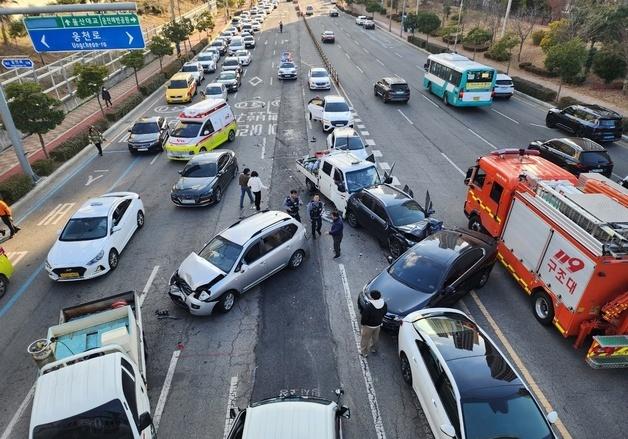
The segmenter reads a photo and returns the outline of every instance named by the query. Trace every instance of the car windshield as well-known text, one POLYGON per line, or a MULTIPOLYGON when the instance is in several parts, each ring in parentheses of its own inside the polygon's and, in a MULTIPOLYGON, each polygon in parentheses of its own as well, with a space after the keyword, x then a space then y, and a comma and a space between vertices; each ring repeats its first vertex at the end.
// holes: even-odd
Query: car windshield
POLYGON ((420 250, 415 247, 401 257, 389 267, 388 272, 393 278, 415 290, 425 293, 433 293, 439 288, 442 275, 445 271, 447 267, 440 263, 420 254, 420 250))
POLYGON ((364 149, 364 145, 360 137, 356 136, 350 136, 348 137, 336 137, 335 148, 345 150, 359 150, 364 149))
POLYGON ((33 430, 33 439, 133 439, 134 435, 124 408, 120 400, 116 399, 102 405, 79 414, 60 420, 36 426, 33 430))
POLYGON ((171 80, 169 83, 168 88, 171 89, 187 89, 188 85, 186 80, 171 80))
POLYGON ((326 71, 318 70, 313 70, 311 73, 311 77, 328 77, 328 75, 326 71))
POLYGON ((512 85, 512 81, 510 80, 499 79, 495 81, 497 85, 510 86, 512 85))
POLYGON ((201 251, 198 255, 210 263, 228 274, 242 251, 242 247, 220 236, 216 236, 213 240, 208 243, 201 251))
POLYGON ((171 135, 174 137, 187 138, 192 138, 197 136, 203 123, 199 122, 185 122, 179 121, 172 131, 171 135))
POLYGON ((325 112, 350 112, 349 107, 346 102, 327 102, 325 106, 325 112))
POLYGON ((237 57, 238 56, 242 56, 244 57, 248 56, 248 53, 246 51, 240 51, 236 52, 237 57))
POLYGON ((285 63, 281 63, 280 68, 285 69, 290 69, 295 67, 293 63, 287 62, 283 62, 285 63))
POLYGON ((134 124, 131 130, 131 134, 148 134, 155 133, 159 132, 159 125, 154 122, 147 122, 143 123, 138 123, 134 124))
POLYGON ((186 72, 198 72, 199 70, 197 66, 195 65, 184 65, 181 70, 181 71, 186 72))
POLYGON ((387 210, 392 222, 396 226, 402 226, 419 222, 425 219, 425 215, 423 210, 419 204, 414 200, 410 199, 402 203, 393 205, 388 207, 387 210))
POLYGON ((408 90, 408 85, 406 84, 391 84, 391 89, 395 91, 404 91, 408 90))
POLYGON ((619 120, 617 119, 599 119, 597 124, 601 127, 608 128, 614 128, 619 125, 619 120))
POLYGON ((213 56, 211 55, 199 55, 198 60, 201 61, 211 61, 213 60, 213 56))
POLYGON ((611 159, 607 152, 603 151, 586 151, 581 153, 580 154, 580 159, 581 163, 588 166, 599 165, 606 165, 610 163, 611 159))
POLYGON ((379 184, 380 182, 379 176, 375 167, 376 166, 371 166, 360 170, 348 172, 346 174, 346 187, 348 192, 351 193, 356 192, 364 188, 379 184))
POLYGON ((215 86, 211 86, 213 87, 207 87, 205 91, 205 94, 208 95, 218 95, 222 94, 222 90, 221 87, 215 86))
POLYGON ((186 165, 181 173, 182 177, 196 178, 200 178, 215 177, 217 172, 217 167, 216 163, 204 163, 202 164, 190 164, 186 165))
POLYGON ((239 61, 236 59, 226 59, 223 64, 223 68, 225 66, 235 66, 239 65, 239 61))
POLYGON ((222 72, 219 77, 218 79, 221 80, 232 80, 236 78, 236 76, 235 72, 222 72))
POLYGON ((534 400, 526 389, 519 386, 501 386, 496 388, 473 392, 478 395, 462 398, 462 410, 467 439, 492 438, 544 439, 553 437, 550 429, 534 400))
POLYGON ((212 42, 211 46, 217 47, 221 47, 223 44, 223 42, 221 41, 216 41, 212 42))
POLYGON ((59 238, 60 241, 83 241, 99 239, 107 236, 107 217, 93 217, 89 218, 71 218, 64 228, 59 238))

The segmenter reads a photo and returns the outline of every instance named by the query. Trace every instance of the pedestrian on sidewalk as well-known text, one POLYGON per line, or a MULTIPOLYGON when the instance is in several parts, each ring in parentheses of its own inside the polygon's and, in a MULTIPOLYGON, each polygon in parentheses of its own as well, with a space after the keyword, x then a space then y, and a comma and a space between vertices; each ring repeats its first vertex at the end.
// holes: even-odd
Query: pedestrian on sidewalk
POLYGON ((319 194, 315 194, 312 200, 308 203, 307 207, 307 211, 310 217, 311 223, 311 230, 313 239, 316 240, 316 233, 318 233, 320 237, 321 235, 323 205, 323 204, 320 200, 319 194))
POLYGON ((248 184, 250 177, 250 168, 245 168, 239 176, 239 184, 241 189, 240 202, 240 209, 243 209, 243 203, 245 194, 247 194, 251 205, 255 202, 252 194, 251 189, 248 184))
MULTIPOLYGON (((0 218, 8 228, 10 232, 10 238, 12 238, 15 234, 21 230, 20 228, 15 225, 13 221, 11 208, 9 206, 4 200, 0 199, 0 218)), ((6 234, 6 230, 0 230, 0 235, 5 236, 6 234)))
POLYGON ((338 212, 334 211, 332 214, 332 225, 330 230, 328 233, 332 236, 333 240, 334 254, 334 259, 339 258, 341 255, 340 245, 343 237, 343 222, 338 212))
POLYGON ((104 138, 101 132, 92 125, 92 126, 89 127, 88 136, 90 143, 94 144, 98 151, 99 155, 99 156, 103 156, 102 149, 102 143, 104 139, 104 138))
POLYGON ((101 96, 105 103, 107 107, 112 107, 111 95, 108 89, 103 86, 101 90, 101 96))
POLYGON ((262 182, 257 171, 252 171, 250 177, 248 181, 248 186, 253 193, 254 197, 255 208, 257 212, 261 210, 260 206, 261 200, 261 189, 269 189, 262 182))
POLYGON ((363 357, 367 357, 369 353, 377 353, 377 344, 379 339, 380 329, 385 315, 387 311, 387 306, 385 302, 381 297, 381 293, 376 290, 370 292, 370 298, 367 297, 366 303, 361 310, 361 330, 360 353, 363 357))
POLYGON ((294 189, 290 191, 290 195, 285 199, 283 208, 284 207, 288 214, 298 221, 301 222, 299 211, 299 207, 302 203, 298 196, 298 191, 294 189))

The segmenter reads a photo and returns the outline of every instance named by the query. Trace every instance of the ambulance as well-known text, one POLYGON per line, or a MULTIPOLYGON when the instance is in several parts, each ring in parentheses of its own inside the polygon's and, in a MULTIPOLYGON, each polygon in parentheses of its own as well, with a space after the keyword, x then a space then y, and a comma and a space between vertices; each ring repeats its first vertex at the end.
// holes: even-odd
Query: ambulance
POLYGON ((165 148, 168 158, 175 160, 189 160, 193 155, 200 154, 215 149, 227 141, 231 142, 235 139, 237 128, 236 120, 230 107, 224 99, 206 99, 184 109, 178 116, 176 125, 172 129, 165 148))
POLYGON ((498 259, 530 297, 531 312, 541 324, 552 325, 565 337, 576 337, 574 347, 579 349, 592 334, 592 341, 585 360, 593 368, 609 368, 628 367, 628 189, 599 174, 584 173, 577 177, 539 156, 538 150, 503 149, 479 158, 476 165, 469 168, 465 182, 468 188, 464 211, 469 220, 469 228, 487 233, 498 240, 498 259))

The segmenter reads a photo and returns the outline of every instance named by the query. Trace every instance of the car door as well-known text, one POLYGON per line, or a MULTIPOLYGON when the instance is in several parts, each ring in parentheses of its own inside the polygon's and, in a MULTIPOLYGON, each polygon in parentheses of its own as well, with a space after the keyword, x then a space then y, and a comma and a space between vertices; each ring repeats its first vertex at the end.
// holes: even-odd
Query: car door
POLYGON ((560 141, 555 141, 554 146, 556 151, 555 155, 555 159, 552 161, 563 168, 568 170, 574 172, 575 168, 576 158, 576 153, 575 149, 571 146, 567 144, 560 141))
POLYGON ((113 211, 110 220, 111 225, 110 230, 110 246, 116 248, 117 252, 121 252, 130 237, 126 219, 129 217, 126 215, 131 199, 126 199, 119 202, 113 211))
POLYGON ((329 149, 333 149, 335 146, 335 139, 336 141, 335 131, 331 131, 333 132, 327 137, 327 148, 329 149))
POLYGON ((559 159, 560 149, 558 141, 549 141, 541 144, 539 149, 542 157, 554 163, 560 164, 560 157, 559 159))
POLYGON ((238 282, 242 292, 246 291, 258 284, 265 277, 266 269, 266 263, 264 259, 263 247, 261 245, 261 239, 257 239, 251 243, 244 253, 236 269, 239 272, 238 277, 238 282))
POLYGON ((212 149, 213 140, 212 138, 215 130, 211 120, 209 118, 202 127, 201 132, 202 139, 200 142, 201 147, 203 147, 207 150, 212 149))
POLYGON ((288 224, 274 230, 262 238, 261 242, 268 259, 267 263, 269 271, 268 277, 285 267, 293 253, 298 249, 292 247, 291 239, 299 228, 294 224, 288 224))
POLYGON ((481 270, 477 270, 484 253, 479 247, 468 251, 457 257, 451 265, 444 283, 442 291, 442 298, 439 302, 439 305, 452 305, 477 285, 481 270))
POLYGON ((218 182, 217 182, 223 193, 233 175, 229 173, 229 169, 230 153, 224 153, 218 158, 217 163, 217 168, 218 172, 217 174, 218 182))
POLYGON ((385 234, 387 216, 383 205, 376 199, 367 193, 363 193, 364 199, 360 222, 367 231, 372 235, 376 237, 381 241, 386 239, 385 234))
POLYGON ((160 128, 160 141, 161 145, 165 145, 168 135, 168 127, 166 119, 163 117, 159 117, 158 122, 158 124, 160 128))
POLYGON ((309 101, 308 105, 308 109, 313 120, 322 120, 323 116, 323 98, 315 97, 309 101))

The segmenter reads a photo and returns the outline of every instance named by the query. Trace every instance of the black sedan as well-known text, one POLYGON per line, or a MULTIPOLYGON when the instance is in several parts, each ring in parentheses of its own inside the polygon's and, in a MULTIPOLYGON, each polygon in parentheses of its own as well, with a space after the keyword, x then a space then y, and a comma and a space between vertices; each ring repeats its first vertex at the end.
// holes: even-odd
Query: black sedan
POLYGON ((133 154, 142 151, 162 151, 164 144, 168 137, 168 126, 164 117, 156 117, 144 117, 137 120, 129 130, 129 135, 127 143, 129 151, 133 154))
POLYGON ((178 206, 203 206, 220 202, 222 195, 233 178, 238 176, 238 164, 234 152, 230 150, 214 150, 214 151, 197 155, 192 158, 180 172, 181 177, 173 187, 171 191, 171 200, 178 206))
POLYGON ((484 286, 496 261, 497 251, 496 242, 489 236, 481 233, 467 230, 442 230, 429 236, 410 249, 366 285, 358 298, 358 307, 362 309, 371 292, 378 290, 387 304, 388 311, 383 322, 383 327, 394 330, 398 328, 403 317, 414 311, 429 307, 451 306, 470 290, 484 286))
POLYGON ((605 148, 592 140, 585 138, 558 138, 545 141, 535 141, 530 143, 528 147, 530 149, 539 151, 541 156, 576 175, 583 173, 590 172, 599 173, 607 177, 611 177, 614 164, 610 156, 605 148))
POLYGON ((229 92, 237 92, 241 84, 241 79, 240 74, 236 71, 222 71, 215 81, 215 82, 224 84, 228 91, 229 92))
POLYGON ((399 257, 405 250, 434 232, 442 229, 443 222, 429 217, 434 212, 428 195, 425 208, 413 199, 408 188, 405 192, 387 184, 382 184, 366 188, 352 195, 348 201, 346 214, 347 222, 353 227, 362 226, 384 246, 388 249, 393 258, 399 257))
POLYGON ((622 116, 615 111, 595 105, 572 105, 563 109, 555 108, 551 108, 546 115, 546 126, 549 128, 558 128, 571 133, 578 137, 584 137, 601 142, 609 142, 618 141, 622 138, 623 130, 622 116))

